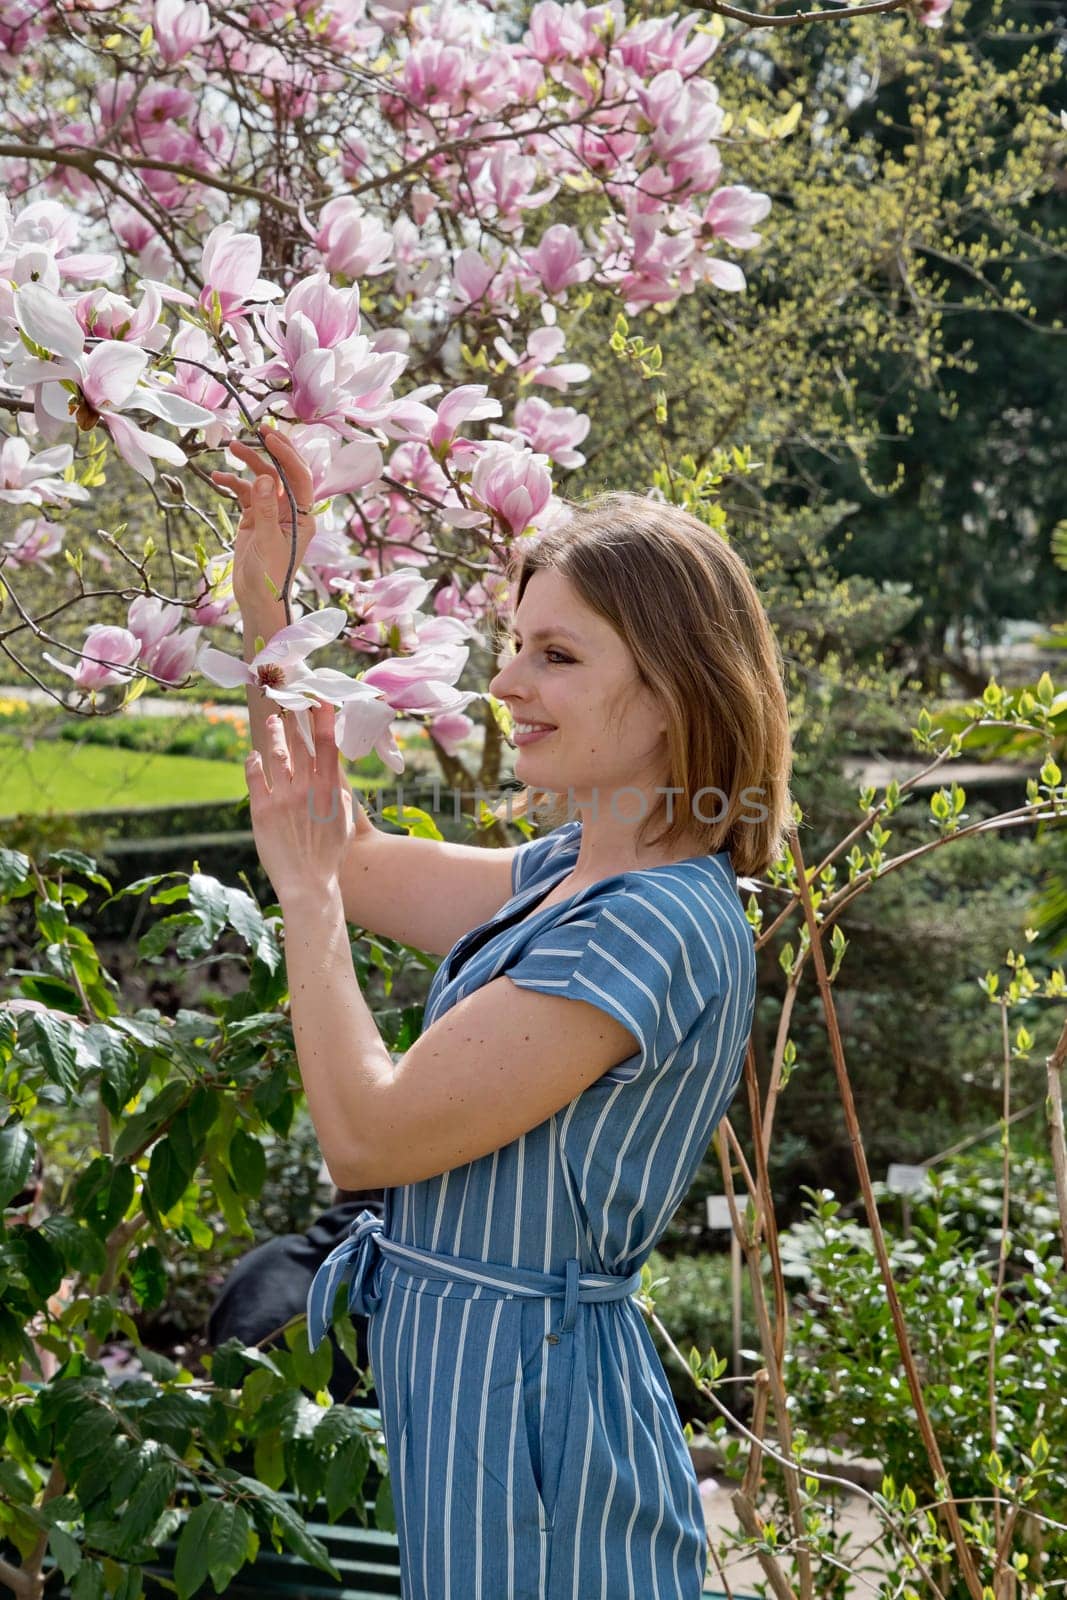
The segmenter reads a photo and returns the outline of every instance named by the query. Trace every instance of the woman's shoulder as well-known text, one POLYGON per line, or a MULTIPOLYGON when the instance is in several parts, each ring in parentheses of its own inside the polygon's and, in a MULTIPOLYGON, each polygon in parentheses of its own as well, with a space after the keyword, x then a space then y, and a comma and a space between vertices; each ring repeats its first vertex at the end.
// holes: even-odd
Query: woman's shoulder
POLYGON ((739 896, 736 878, 727 852, 637 870, 605 881, 602 903, 615 916, 627 921, 652 944, 652 951, 662 953, 665 947, 676 943, 715 973, 735 979, 746 977, 755 964, 754 935, 739 896))
POLYGON ((557 865, 563 855, 576 844, 580 827, 580 819, 567 822, 545 834, 525 842, 517 847, 512 862, 512 888, 513 896, 529 888, 557 865))

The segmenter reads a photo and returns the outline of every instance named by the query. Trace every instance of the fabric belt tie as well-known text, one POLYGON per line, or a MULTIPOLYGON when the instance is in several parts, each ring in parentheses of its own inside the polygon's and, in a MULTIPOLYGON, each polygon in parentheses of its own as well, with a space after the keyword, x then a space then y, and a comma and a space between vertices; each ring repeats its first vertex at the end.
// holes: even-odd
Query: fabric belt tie
POLYGON ((348 1305, 350 1313, 371 1317, 381 1304, 380 1277, 383 1258, 387 1258, 409 1276, 458 1283, 472 1283, 506 1297, 563 1299, 563 1312, 557 1331, 566 1332, 574 1328, 578 1303, 621 1301, 636 1292, 642 1282, 640 1269, 626 1277, 610 1274, 582 1274, 578 1258, 566 1260, 564 1276, 541 1273, 528 1269, 426 1251, 396 1241, 384 1235, 382 1219, 366 1209, 354 1220, 345 1239, 327 1255, 314 1277, 307 1298, 308 1343, 314 1353, 330 1328, 336 1290, 343 1283, 350 1283, 348 1305))

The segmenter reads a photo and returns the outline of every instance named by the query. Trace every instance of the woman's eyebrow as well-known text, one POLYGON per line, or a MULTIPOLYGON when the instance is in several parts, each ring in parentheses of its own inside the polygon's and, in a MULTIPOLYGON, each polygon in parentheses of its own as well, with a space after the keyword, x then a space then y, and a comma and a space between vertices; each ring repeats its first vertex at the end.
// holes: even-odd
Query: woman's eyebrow
MULTIPOLYGON (((566 638, 577 644, 582 643, 577 635, 562 626, 537 630, 531 636, 531 643, 542 642, 548 638, 559 637, 566 638)), ((510 631, 513 638, 521 639, 521 634, 513 626, 510 631)))

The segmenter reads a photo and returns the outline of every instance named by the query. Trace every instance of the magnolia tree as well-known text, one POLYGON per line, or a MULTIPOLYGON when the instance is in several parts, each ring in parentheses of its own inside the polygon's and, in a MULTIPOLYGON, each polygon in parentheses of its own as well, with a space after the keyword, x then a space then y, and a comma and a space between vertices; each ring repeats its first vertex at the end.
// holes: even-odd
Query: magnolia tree
MULTIPOLYGON (((573 400, 589 369, 567 358, 568 334, 598 295, 632 317, 696 293, 743 294, 740 254, 757 246, 770 199, 730 179, 730 128, 713 77, 724 26, 788 26, 797 19, 720 4, 679 19, 602 6, 537 4, 521 22, 510 11, 353 0, 312 6, 231 8, 169 0, 138 8, 81 0, 48 8, 0 0, 0 153, 8 195, 0 215, 0 496, 9 520, 0 531, 0 648, 13 668, 44 685, 67 673, 71 711, 114 711, 149 684, 168 689, 195 679, 257 688, 303 723, 315 702, 335 703, 341 749, 403 769, 394 720, 423 718, 441 757, 452 757, 481 714, 489 737, 502 708, 460 683, 470 650, 506 603, 504 572, 513 543, 566 517, 557 475, 582 465, 589 420, 573 400), (265 608, 283 624, 234 648, 232 473, 271 429, 291 439, 312 474, 306 501, 287 473, 280 507, 291 528, 291 569, 265 608), (105 546, 70 547, 64 532, 118 462, 156 497, 157 526, 97 533, 105 546), (29 604, 61 555, 72 572, 43 605, 29 604), (348 672, 309 659, 327 645, 353 656, 348 672)), ((44 1347, 66 1364, 32 1403, 16 1375, 0 1487, 1 1523, 21 1561, 0 1560, 0 1580, 21 1596, 41 1595, 49 1553, 80 1595, 141 1593, 141 1564, 181 1525, 174 1586, 193 1595, 208 1574, 218 1592, 267 1537, 324 1560, 276 1489, 286 1480, 336 1513, 356 1501, 371 1448, 346 1408, 315 1405, 325 1367, 301 1352, 216 1351, 207 1390, 145 1351, 143 1385, 115 1400, 96 1360, 112 1328, 138 1336, 119 1296, 158 1305, 166 1285, 159 1239, 206 1250, 206 1190, 236 1236, 263 1170, 258 1134, 290 1126, 295 1077, 276 918, 200 873, 130 886, 177 910, 144 937, 142 955, 202 956, 227 928, 249 950, 249 987, 217 1011, 125 1016, 76 909, 108 882, 86 858, 60 850, 39 863, 0 850, 0 893, 31 910, 41 963, 0 1017, 5 1122, 0 1131, 0 1199, 26 1183, 41 1106, 94 1107, 101 1148, 72 1187, 69 1213, 0 1238, 0 1358, 32 1360, 24 1325, 41 1312, 44 1347), (58 1320, 46 1312, 64 1268, 85 1290, 58 1320), (255 1479, 225 1465, 233 1445, 250 1446, 255 1479), (173 1502, 202 1494, 184 1525, 173 1502)), ((775 1593, 813 1597, 811 1473, 792 1434, 781 1372, 786 1323, 764 1152, 791 1065, 789 1019, 801 974, 815 970, 855 1148, 863 1156, 830 989, 846 944, 837 919, 853 898, 910 857, 973 830, 1061 818, 1066 795, 1052 763, 1015 813, 964 830, 959 786, 934 796, 935 843, 889 859, 885 850, 902 786, 863 797, 861 821, 825 860, 806 869, 797 837, 770 877, 782 909, 749 908, 762 944, 794 917, 799 948, 781 952, 789 983, 767 1100, 761 1108, 751 1051, 745 1074, 757 1134, 752 1168, 724 1124, 725 1183, 739 1172, 751 1207, 734 1210, 759 1298, 761 1251, 776 1265, 774 1306, 758 1301, 765 1364, 739 1516, 775 1593), (772 1403, 786 1486, 795 1592, 752 1501, 772 1403)), ((961 1520, 910 1349, 864 1166, 860 1174, 908 1384, 939 1497, 933 1510, 879 1500, 894 1549, 926 1594, 947 1597, 940 1563, 958 1562, 960 1592, 982 1600, 985 1578, 1007 1594, 1013 1530, 1031 1480, 1013 1482, 1011 1521, 961 1520)), ((964 719, 1048 742, 1065 707, 1046 679, 1031 696, 991 694, 964 719)), ((1056 1135, 1060 1237, 1067 1250, 1067 1158, 1060 1112, 1056 1135)), ((758 136, 784 139, 797 125, 796 107, 758 136)), ((917 26, 939 26, 945 5, 913 8, 917 26)), ((1067 1047, 1066 1030, 1048 1072, 1051 1101, 1067 1047)), ((1037 993, 1016 970, 1013 1008, 1037 993)), ((878 0, 855 11, 905 10, 904 0, 878 0)), ((1062 1001, 1062 972, 1042 997, 1062 1001)))
MULTIPOLYGON (((7 600, 0 647, 15 669, 42 684, 42 662, 72 678, 71 710, 113 710, 150 684, 164 690, 199 675, 217 684, 255 683, 302 722, 316 701, 338 705, 338 743, 350 758, 376 749, 393 772, 404 766, 391 726, 397 716, 425 720, 438 752, 449 758, 472 731, 478 693, 457 688, 471 645, 507 598, 503 574, 510 545, 568 515, 554 491, 554 473, 580 466, 590 419, 564 398, 590 371, 566 357, 568 329, 596 295, 613 295, 627 314, 665 308, 698 289, 737 295, 746 285, 735 255, 756 245, 769 198, 729 179, 729 125, 713 81, 721 15, 628 16, 622 5, 536 4, 522 26, 502 7, 414 7, 399 0, 231 10, 200 3, 31 5, 0 0, 5 189, 0 216, 0 408, 10 420, 0 451, 0 500, 12 508, 0 551, 7 600), (288 433, 312 469, 314 506, 299 509, 285 481, 294 557, 281 595, 286 624, 247 667, 202 636, 242 627, 232 590, 232 524, 210 474, 239 440, 261 441, 268 427, 288 433), (64 542, 64 515, 98 489, 113 455, 153 486, 160 520, 147 539, 104 535, 127 565, 125 585, 64 542), (22 586, 62 553, 77 579, 36 615, 22 586), (309 665, 310 651, 336 638, 357 657, 349 673, 309 665), (104 599, 126 614, 99 621, 104 599)), ((944 0, 928 0, 916 17, 937 28, 944 0)))

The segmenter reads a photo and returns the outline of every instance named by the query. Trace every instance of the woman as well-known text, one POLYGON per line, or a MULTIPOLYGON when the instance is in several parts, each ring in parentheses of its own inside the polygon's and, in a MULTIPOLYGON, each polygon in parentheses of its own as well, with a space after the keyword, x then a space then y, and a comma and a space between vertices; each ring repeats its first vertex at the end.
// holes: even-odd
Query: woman
MULTIPOLYGON (((727 544, 685 512, 618 494, 578 509, 566 527, 518 546, 511 649, 489 687, 515 716, 516 776, 571 808, 570 821, 510 850, 385 836, 344 796, 329 709, 315 714, 315 759, 272 718, 247 767, 257 845, 283 907, 294 1032, 310 1109, 336 1183, 386 1187, 385 1226, 366 1216, 324 1264, 309 1297, 309 1340, 322 1338, 339 1284, 350 1280, 349 1307, 370 1316, 368 1342, 390 1462, 406 1600, 697 1599, 703 1584, 707 1547, 695 1475, 658 1356, 632 1297, 645 1261, 686 1192, 739 1078, 753 1015, 756 961, 736 879, 767 868, 789 823, 789 732, 779 653, 747 570, 727 544), (353 977, 345 920, 445 957, 430 986, 421 1038, 393 1064, 353 977)), ((283 581, 288 542, 278 523, 285 504, 272 467, 240 447, 265 487, 254 497, 240 478, 225 478, 245 502, 234 573, 250 650, 281 623, 264 598, 283 581)), ((292 445, 270 436, 304 511, 312 483, 292 445)))

